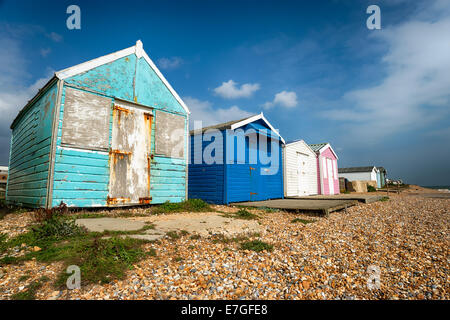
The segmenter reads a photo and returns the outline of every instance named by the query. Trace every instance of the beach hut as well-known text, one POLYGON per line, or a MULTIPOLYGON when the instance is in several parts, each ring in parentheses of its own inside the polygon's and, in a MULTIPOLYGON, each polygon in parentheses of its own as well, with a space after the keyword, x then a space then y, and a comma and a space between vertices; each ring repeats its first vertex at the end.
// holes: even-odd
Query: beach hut
POLYGON ((339 188, 338 169, 337 161, 338 157, 334 151, 329 143, 321 143, 319 144, 310 144, 311 149, 316 153, 317 172, 318 186, 318 194, 327 195, 340 194, 339 188))
POLYGON ((188 184, 189 198, 200 198, 210 203, 223 204, 234 202, 266 200, 276 198, 283 198, 282 144, 285 144, 284 140, 268 121, 262 113, 247 118, 198 129, 191 130, 190 148, 189 179, 188 184))
POLYGON ((338 173, 339 177, 342 177, 347 179, 350 181, 378 181, 377 177, 378 173, 377 174, 378 170, 375 166, 367 166, 365 167, 358 167, 340 168, 338 169, 338 173))
POLYGON ((302 140, 296 140, 298 141, 287 142, 283 148, 283 160, 284 182, 284 196, 305 196, 318 194, 318 184, 317 159, 316 154, 306 142, 302 140))
POLYGON ((386 169, 383 167, 377 167, 378 171, 379 169, 380 175, 380 187, 378 188, 381 188, 385 187, 386 183, 386 179, 387 173, 386 169))
POLYGON ((95 207, 162 203, 166 201, 178 202, 187 198, 187 178, 188 108, 164 77, 144 50, 142 42, 137 40, 136 45, 57 72, 37 94, 19 113, 11 125, 12 132, 7 197, 7 202, 32 207, 53 207, 63 202, 72 207, 95 207))

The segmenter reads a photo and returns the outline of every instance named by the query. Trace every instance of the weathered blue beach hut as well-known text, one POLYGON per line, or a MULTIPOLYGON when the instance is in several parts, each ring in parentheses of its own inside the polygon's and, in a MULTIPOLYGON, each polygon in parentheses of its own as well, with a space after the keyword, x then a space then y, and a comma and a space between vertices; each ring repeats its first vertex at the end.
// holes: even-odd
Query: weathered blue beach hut
POLYGON ((211 203, 222 204, 228 204, 232 202, 255 201, 279 198, 283 198, 283 180, 282 145, 286 142, 261 113, 257 115, 247 118, 198 129, 191 130, 190 148, 189 179, 188 184, 189 198, 199 198, 211 203))
POLYGON ((187 182, 188 108, 164 77, 143 49, 142 41, 138 41, 135 46, 59 71, 20 112, 11 125, 12 132, 6 202, 32 207, 54 207, 62 202, 75 207, 94 207, 162 203, 166 201, 177 202, 187 199, 187 182))

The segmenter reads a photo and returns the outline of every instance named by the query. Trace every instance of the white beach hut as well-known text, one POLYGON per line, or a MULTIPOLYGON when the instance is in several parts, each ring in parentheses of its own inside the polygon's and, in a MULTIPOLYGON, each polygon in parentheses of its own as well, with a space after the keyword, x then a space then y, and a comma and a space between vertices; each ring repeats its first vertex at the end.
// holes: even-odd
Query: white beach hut
POLYGON ((318 192, 318 172, 316 154, 307 143, 302 140, 298 140, 296 141, 289 142, 283 147, 284 194, 286 197, 291 196, 299 196, 316 195, 318 192))

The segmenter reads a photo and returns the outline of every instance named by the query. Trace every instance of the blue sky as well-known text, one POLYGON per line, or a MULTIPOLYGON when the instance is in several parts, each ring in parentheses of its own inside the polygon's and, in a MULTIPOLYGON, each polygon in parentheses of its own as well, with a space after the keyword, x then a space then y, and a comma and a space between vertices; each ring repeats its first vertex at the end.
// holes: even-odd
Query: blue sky
POLYGON ((134 1, 0 1, 0 156, 0 166, 8 163, 10 133, 9 126, 16 114, 55 71, 134 45, 137 39, 143 40, 145 50, 191 109, 193 119, 203 120, 205 125, 236 119, 262 111, 286 140, 303 139, 309 143, 330 142, 338 154, 340 167, 373 165, 384 166, 390 177, 422 185, 450 185, 450 2, 442 0, 428 1, 393 0, 389 1, 134 1), (81 9, 81 30, 69 30, 66 26, 66 7, 76 3, 81 9), (376 3, 381 9, 381 30, 369 30, 366 26, 366 7, 376 3))

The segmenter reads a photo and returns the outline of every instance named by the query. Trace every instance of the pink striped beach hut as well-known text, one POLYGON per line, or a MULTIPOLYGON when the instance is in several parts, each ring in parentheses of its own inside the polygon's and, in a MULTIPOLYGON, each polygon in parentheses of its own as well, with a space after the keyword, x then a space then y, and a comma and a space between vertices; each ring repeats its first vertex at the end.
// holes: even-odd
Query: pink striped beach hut
POLYGON ((325 195, 331 195, 340 193, 339 188, 338 167, 337 163, 338 157, 334 151, 329 143, 320 143, 318 144, 310 144, 311 149, 316 153, 317 159, 317 168, 318 190, 318 194, 325 195))

